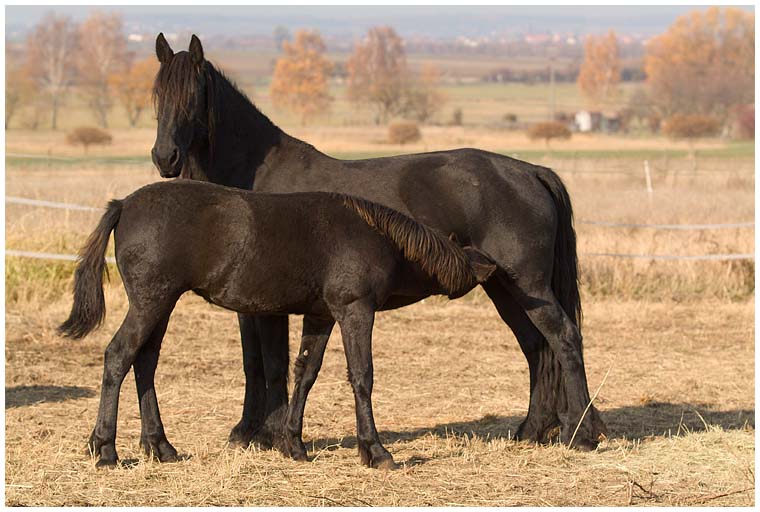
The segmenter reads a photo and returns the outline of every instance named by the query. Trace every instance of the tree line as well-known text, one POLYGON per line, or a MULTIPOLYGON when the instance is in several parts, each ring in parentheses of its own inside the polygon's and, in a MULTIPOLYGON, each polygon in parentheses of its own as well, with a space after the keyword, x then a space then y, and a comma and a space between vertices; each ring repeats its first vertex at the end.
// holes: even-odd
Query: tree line
MULTIPOLYGON (((691 124, 713 129, 725 125, 731 118, 747 119, 747 109, 751 109, 754 117, 754 14, 741 9, 711 7, 703 11, 696 10, 678 18, 665 33, 651 39, 646 43, 643 67, 646 75, 645 87, 632 94, 623 114, 646 121, 656 132, 662 123, 687 127, 691 124)), ((618 42, 615 33, 611 31, 603 36, 590 36, 585 40, 584 59, 576 82, 589 108, 602 109, 618 102, 621 68, 618 42)))
MULTIPOLYGON (((440 81, 440 71, 433 65, 424 65, 419 73, 413 73, 408 66, 403 41, 391 27, 381 26, 370 29, 366 37, 356 45, 346 64, 347 84, 347 99, 354 104, 369 106, 373 111, 373 119, 376 124, 385 123, 395 116, 411 118, 420 122, 428 121, 444 105, 445 97, 437 88, 440 81)), ((329 93, 328 79, 336 66, 326 56, 326 47, 318 31, 301 30, 297 32, 293 41, 282 40, 283 55, 277 60, 270 88, 271 97, 276 106, 287 109, 299 116, 302 124, 328 111, 333 100, 329 93)))
POLYGON ((48 14, 33 29, 26 38, 23 56, 16 52, 6 52, 6 128, 22 107, 30 106, 33 113, 29 127, 36 128, 48 117, 52 130, 57 128, 59 112, 70 89, 76 85, 98 123, 103 128, 108 128, 108 115, 117 100, 125 108, 130 126, 135 126, 143 112, 150 106, 152 84, 159 65, 154 57, 137 60, 129 49, 120 14, 95 11, 79 25, 67 17, 48 14))

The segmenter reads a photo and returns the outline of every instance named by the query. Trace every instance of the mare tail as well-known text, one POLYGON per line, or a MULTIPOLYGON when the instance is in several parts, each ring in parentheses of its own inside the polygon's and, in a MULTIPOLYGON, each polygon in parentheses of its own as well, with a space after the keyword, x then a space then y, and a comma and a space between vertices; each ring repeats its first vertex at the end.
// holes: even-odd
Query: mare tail
POLYGON ((74 283, 74 302, 68 319, 59 326, 58 331, 61 335, 77 339, 84 337, 102 323, 105 315, 105 300, 103 290, 103 276, 106 270, 105 254, 110 234, 118 223, 122 209, 122 200, 111 200, 108 205, 106 212, 80 252, 78 265, 75 272, 74 283))
POLYGON ((356 212, 365 222, 391 241, 407 260, 418 263, 427 274, 435 278, 446 291, 450 298, 456 298, 463 295, 480 283, 485 282, 496 269, 496 265, 483 253, 472 247, 463 248, 449 238, 393 209, 359 198, 336 194, 346 207, 356 212))
POLYGON ((554 248, 554 263, 552 279, 552 289, 560 304, 567 314, 577 327, 580 334, 582 319, 582 310, 579 289, 579 277, 575 230, 573 226, 573 214, 571 202, 566 189, 558 175, 548 168, 539 168, 536 177, 550 193, 558 213, 558 223, 554 248))

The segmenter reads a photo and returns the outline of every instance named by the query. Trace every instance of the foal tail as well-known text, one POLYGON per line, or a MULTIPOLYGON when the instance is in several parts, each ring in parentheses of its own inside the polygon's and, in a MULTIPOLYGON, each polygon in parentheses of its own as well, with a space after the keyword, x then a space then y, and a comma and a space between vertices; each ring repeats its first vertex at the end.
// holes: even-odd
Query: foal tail
POLYGON ((346 207, 356 212, 366 223, 391 240, 408 260, 419 264, 426 273, 435 278, 446 291, 450 298, 456 298, 468 292, 478 284, 486 281, 496 269, 496 265, 483 253, 472 247, 461 247, 451 239, 445 237, 428 227, 390 208, 362 199, 350 196, 338 195, 346 207))
POLYGON ((106 212, 80 252, 78 265, 76 269, 74 280, 74 302, 68 319, 59 326, 58 331, 61 335, 77 339, 82 338, 101 324, 105 315, 105 300, 103 290, 103 274, 107 272, 105 258, 105 253, 108 243, 110 234, 118 224, 122 209, 122 200, 111 200, 108 205, 106 212))
POLYGON ((537 177, 551 195, 558 213, 558 223, 554 249, 554 267, 552 279, 552 288, 560 304, 570 318, 574 322, 580 334, 582 319, 582 311, 578 281, 579 277, 575 230, 573 226, 573 212, 571 202, 566 189, 559 176, 550 169, 541 167, 537 172, 537 177))

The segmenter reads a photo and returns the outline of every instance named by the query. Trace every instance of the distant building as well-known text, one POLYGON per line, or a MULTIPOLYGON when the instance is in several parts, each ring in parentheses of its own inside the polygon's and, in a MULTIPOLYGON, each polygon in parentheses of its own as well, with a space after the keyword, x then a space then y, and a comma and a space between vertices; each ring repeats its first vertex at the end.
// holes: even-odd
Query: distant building
POLYGON ((593 128, 591 112, 585 111, 580 111, 575 114, 575 124, 577 131, 582 132, 591 132, 593 128))
POLYGON ((574 117, 574 126, 577 132, 592 132, 615 133, 621 130, 621 120, 618 112, 609 112, 589 111, 583 110, 577 112, 574 117))

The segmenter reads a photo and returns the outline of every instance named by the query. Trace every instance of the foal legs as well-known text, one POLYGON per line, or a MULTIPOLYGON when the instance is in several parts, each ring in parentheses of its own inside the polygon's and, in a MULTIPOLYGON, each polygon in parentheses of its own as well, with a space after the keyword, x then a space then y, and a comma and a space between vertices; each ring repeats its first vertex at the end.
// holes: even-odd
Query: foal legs
POLYGON ((292 397, 288 410, 285 423, 286 439, 281 451, 296 460, 307 460, 306 450, 302 438, 303 418, 306 401, 310 390, 315 382, 321 367, 326 346, 335 322, 331 319, 327 320, 312 316, 306 314, 303 321, 303 331, 301 345, 294 366, 294 375, 295 379, 292 397))
POLYGON ((371 346, 371 341, 374 318, 374 310, 369 302, 361 300, 349 304, 338 318, 348 367, 348 376, 354 392, 357 424, 357 443, 361 461, 369 467, 383 469, 393 469, 397 467, 391 455, 382 445, 374 422, 371 399, 373 383, 373 368, 371 346))
POLYGON ((159 356, 162 341, 167 327, 170 315, 167 314, 164 319, 160 320, 147 341, 138 352, 133 366, 138 395, 141 420, 141 429, 140 444, 147 455, 157 458, 161 462, 177 461, 177 452, 167 439, 160 416, 154 384, 154 378, 159 356))
POLYGON ((131 305, 124 321, 105 350, 103 375, 100 404, 96 424, 90 438, 88 447, 91 453, 100 457, 97 466, 114 466, 117 462, 117 455, 115 447, 116 427, 120 387, 127 372, 134 362, 139 350, 147 342, 159 323, 170 313, 157 313, 152 309, 139 310, 131 305))

